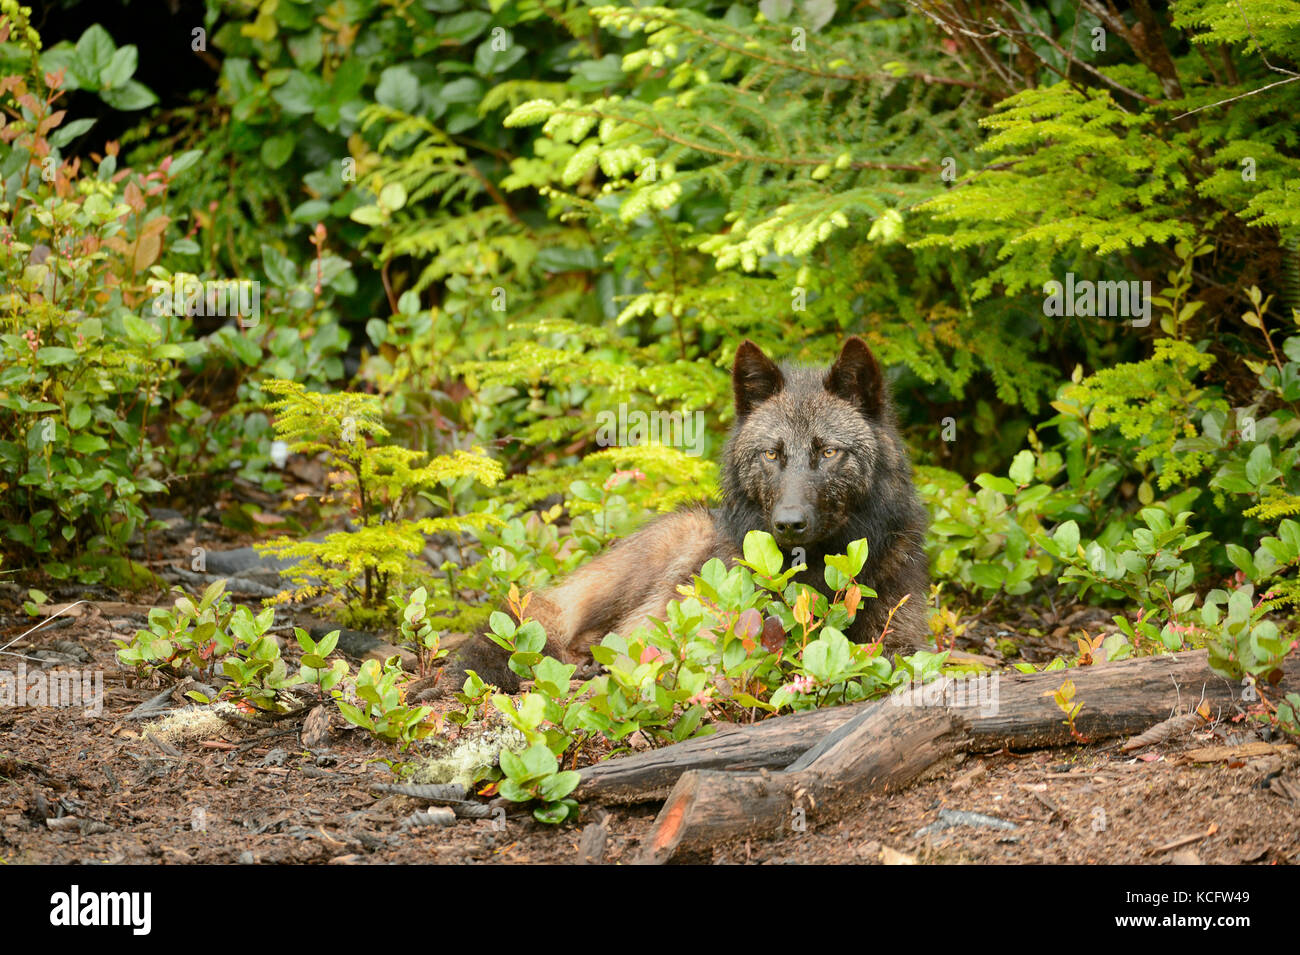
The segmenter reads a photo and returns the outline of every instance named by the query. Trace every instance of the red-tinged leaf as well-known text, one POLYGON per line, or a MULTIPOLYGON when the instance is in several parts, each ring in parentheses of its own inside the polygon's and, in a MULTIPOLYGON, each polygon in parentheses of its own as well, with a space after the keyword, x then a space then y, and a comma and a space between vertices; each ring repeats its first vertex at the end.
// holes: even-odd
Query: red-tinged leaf
POLYGON ((774 616, 770 616, 764 621, 762 635, 762 645, 769 652, 776 653, 784 647, 786 640, 786 635, 780 619, 774 616))
POLYGON ((861 602, 862 596, 861 588, 855 583, 848 588, 845 595, 844 604, 851 621, 856 615, 857 609, 861 602))
POLYGON ((131 207, 134 212, 139 213, 144 212, 147 206, 140 188, 133 181, 124 188, 124 201, 131 207))

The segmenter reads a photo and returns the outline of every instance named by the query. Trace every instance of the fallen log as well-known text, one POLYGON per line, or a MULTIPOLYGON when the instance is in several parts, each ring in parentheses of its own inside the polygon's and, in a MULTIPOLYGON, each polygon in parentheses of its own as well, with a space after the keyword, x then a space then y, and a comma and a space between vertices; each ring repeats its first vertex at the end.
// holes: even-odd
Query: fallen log
MULTIPOLYGON (((1129 727, 1138 722, 1143 729, 1168 716, 1176 702, 1187 708, 1199 703, 1202 685, 1226 683, 1207 668, 1205 652, 1200 651, 1048 673, 1031 674, 1007 673, 989 674, 984 685, 968 680, 946 692, 955 699, 962 689, 970 706, 957 707, 972 716, 973 751, 1066 744, 1071 738, 1059 710, 1036 695, 1071 678, 1076 686, 1076 698, 1086 704, 1076 724, 1085 735, 1101 739, 1133 732, 1129 727), (1087 703, 1100 692, 1111 698, 1105 713, 1087 703), (1032 726, 1026 724, 1027 710, 1038 717, 1032 726), (983 706, 979 698, 981 690, 987 691, 983 706)), ((695 769, 755 770, 783 769, 833 731, 848 723, 867 708, 907 703, 901 698, 791 714, 748 725, 727 727, 712 735, 585 767, 575 798, 584 803, 625 803, 663 799, 684 772, 695 769)), ((943 689, 936 683, 924 689, 921 704, 933 706, 943 689)))
POLYGON ((724 726, 716 733, 633 755, 611 759, 580 769, 581 781, 573 796, 581 803, 611 804, 656 801, 664 799, 682 773, 689 769, 754 770, 764 768, 783 768, 803 754, 817 740, 852 719, 861 710, 859 705, 808 711, 765 720, 756 724, 724 726))
MULTIPOLYGON (((698 749, 671 755, 672 746, 660 751, 652 770, 642 770, 658 786, 670 765, 681 771, 638 862, 657 863, 706 856, 714 845, 739 837, 770 838, 798 827, 811 815, 825 822, 850 812, 864 796, 908 785, 940 761, 959 752, 985 752, 1002 748, 1028 749, 1067 744, 1075 737, 1051 696, 1067 679, 1075 683, 1075 700, 1084 704, 1074 723, 1082 736, 1097 740, 1138 733, 1165 718, 1179 705, 1194 706, 1203 698, 1216 711, 1239 702, 1241 687, 1211 672, 1203 650, 1072 670, 1029 674, 985 674, 986 687, 975 694, 955 680, 943 680, 882 701, 845 707, 850 716, 818 739, 819 724, 808 721, 798 729, 807 745, 801 755, 777 773, 765 768, 742 772, 727 772, 690 765, 703 757, 698 749)), ((794 745, 792 738, 744 729, 729 732, 728 756, 755 766, 794 745)), ((1300 659, 1292 657, 1284 665, 1282 683, 1272 689, 1276 694, 1300 689, 1300 659)), ((624 771, 617 782, 625 796, 634 775, 624 771)))

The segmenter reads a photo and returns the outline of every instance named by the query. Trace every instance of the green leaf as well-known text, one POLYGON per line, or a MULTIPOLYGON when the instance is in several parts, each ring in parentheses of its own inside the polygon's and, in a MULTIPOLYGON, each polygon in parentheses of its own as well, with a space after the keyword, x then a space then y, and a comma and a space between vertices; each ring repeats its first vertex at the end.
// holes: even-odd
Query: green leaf
POLYGON ((759 0, 758 9, 769 22, 778 23, 786 19, 793 10, 793 0, 759 0))
POLYGON ((766 576, 776 576, 780 574, 784 561, 784 557, 772 536, 764 531, 752 530, 747 533, 743 541, 743 552, 746 561, 758 569, 758 572, 766 576))
POLYGON ((503 638, 510 639, 514 637, 518 626, 510 616, 500 611, 494 611, 490 614, 489 623, 492 632, 503 638))
POLYGON ((1259 486, 1270 472, 1272 463, 1271 451, 1268 445, 1261 443, 1252 450, 1245 467, 1246 478, 1252 485, 1259 486))
POLYGON ((533 816, 539 822, 546 824, 559 825, 572 816, 577 817, 577 804, 572 800, 567 799, 559 802, 545 804, 534 809, 533 816))
POLYGON ((867 560, 869 552, 868 541, 864 538, 850 543, 847 549, 847 554, 849 561, 852 576, 856 577, 861 571, 867 560))
POLYGON ((136 70, 138 61, 138 51, 134 45, 129 44, 117 49, 111 57, 109 62, 100 74, 101 85, 106 88, 111 87, 115 88, 124 87, 134 74, 136 70))
POLYGON ((345 718, 354 725, 364 728, 373 732, 375 728, 374 724, 368 715, 355 706, 342 700, 338 700, 337 705, 345 718))
POLYGON ((80 434, 72 437, 70 444, 74 451, 84 454, 88 454, 106 450, 110 447, 103 438, 96 435, 80 434))
POLYGON ((556 773, 558 769, 558 762, 555 756, 545 744, 535 743, 529 747, 521 754, 520 758, 529 778, 536 779, 556 773))
POLYGON ((283 166, 291 156, 296 142, 296 137, 291 132, 267 138, 263 143, 260 150, 261 161, 270 169, 277 169, 283 166))
POLYGON ((86 29, 76 44, 77 58, 89 74, 88 79, 94 79, 98 84, 100 74, 109 67, 117 47, 106 29, 98 24, 94 24, 86 29))
POLYGON ((125 312, 120 316, 130 341, 138 343, 151 343, 161 338, 161 332, 159 328, 149 321, 128 312, 125 312))
POLYGON ((1079 526, 1075 520, 1069 520, 1058 526, 1053 533, 1053 541, 1059 546, 1062 557, 1072 557, 1076 555, 1080 538, 1079 526))
POLYGON ((312 112, 328 101, 328 91, 320 77, 294 70, 285 83, 273 91, 272 96, 288 113, 295 115, 304 115, 312 112))
POLYGON ((501 769, 509 778, 517 781, 527 776, 527 769, 520 757, 508 750, 502 750, 498 758, 501 769))
POLYGON ((491 76, 505 72, 525 56, 528 51, 520 44, 516 43, 510 31, 501 29, 499 33, 494 28, 493 35, 481 42, 475 51, 474 64, 475 71, 483 76, 491 76))
POLYGON ((573 664, 564 664, 550 657, 545 657, 533 667, 533 675, 538 687, 553 696, 567 695, 569 688, 569 683, 577 666, 573 664))
POLYGON ((350 57, 341 64, 335 73, 331 83, 332 99, 341 103, 352 99, 358 96, 365 85, 366 73, 366 61, 359 57, 350 57))
POLYGON ((407 66, 393 66, 384 70, 374 93, 375 99, 381 104, 406 113, 414 113, 419 105, 420 97, 420 84, 414 73, 407 66))
POLYGON ((988 563, 972 564, 970 571, 970 576, 977 585, 986 590, 997 590, 1001 588, 1006 578, 1006 569, 999 565, 988 563))
POLYGON ((71 348, 56 346, 49 346, 38 349, 35 358, 43 365, 56 365, 67 364, 77 359, 77 352, 71 348))
POLYGON ((151 106, 158 102, 158 97, 144 85, 134 80, 129 80, 125 85, 115 88, 102 90, 99 95, 102 100, 115 109, 125 111, 140 110, 151 106))
POLYGON ((986 473, 982 473, 975 478, 974 483, 983 488, 989 489, 1004 494, 1014 496, 1018 489, 1015 483, 1010 479, 996 476, 986 473))
POLYGON ((276 285, 282 287, 287 287, 292 285, 297 281, 298 273, 297 267, 290 259, 277 249, 270 245, 262 244, 262 256, 263 266, 268 279, 276 285))
POLYGON ((405 187, 399 183, 389 183, 382 188, 378 197, 381 205, 392 212, 402 208, 406 204, 407 196, 405 187))
POLYGON ((553 774, 542 780, 538 787, 538 797, 549 802, 557 802, 574 791, 582 780, 579 773, 575 771, 565 771, 553 774))
POLYGON ((1017 485, 1023 486, 1029 484, 1033 477, 1035 461, 1033 450, 1025 449, 1016 454, 1008 472, 1009 478, 1017 485))
POLYGON ((378 205, 373 204, 355 207, 349 214, 349 218, 364 225, 377 226, 384 222, 386 217, 385 211, 378 205))
POLYGON ((481 11, 468 11, 440 18, 437 22, 435 28, 438 34, 459 44, 464 44, 481 34, 492 21, 491 14, 481 11))
POLYGON ((94 119, 77 119, 52 132, 49 138, 50 144, 56 148, 62 148, 92 128, 97 120, 94 119))

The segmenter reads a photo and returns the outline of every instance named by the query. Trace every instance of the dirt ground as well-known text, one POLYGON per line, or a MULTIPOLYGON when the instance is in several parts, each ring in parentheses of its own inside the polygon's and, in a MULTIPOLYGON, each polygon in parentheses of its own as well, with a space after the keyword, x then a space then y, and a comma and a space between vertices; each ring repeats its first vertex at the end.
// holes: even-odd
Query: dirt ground
MULTIPOLYGON (((460 819, 448 827, 402 825, 422 804, 371 788, 394 779, 385 762, 394 752, 333 716, 329 749, 309 752, 299 739, 300 720, 272 730, 231 725, 213 738, 183 744, 171 752, 141 735, 143 722, 127 716, 158 689, 132 685, 114 660, 111 639, 133 633, 148 607, 109 603, 83 607, 71 623, 40 631, 14 647, 36 668, 43 650, 69 655, 105 673, 103 710, 92 718, 78 708, 0 707, 0 861, 8 863, 578 863, 590 852, 606 863, 631 862, 646 837, 658 806, 585 807, 581 824, 555 829, 518 814, 503 819, 460 819), (584 826, 602 823, 603 841, 592 830, 583 850, 584 826)), ((953 764, 906 791, 873 797, 840 821, 769 840, 761 834, 717 850, 713 861, 731 863, 1293 863, 1300 859, 1300 757, 1288 746, 1264 756, 1203 765, 1179 759, 1182 751, 1226 742, 1224 728, 1172 740, 1137 757, 1119 752, 1119 741, 1023 754, 998 753, 953 764)), ((27 628, 18 614, 4 614, 5 643, 27 628)), ((18 658, 5 655, 0 669, 17 667, 18 658)))

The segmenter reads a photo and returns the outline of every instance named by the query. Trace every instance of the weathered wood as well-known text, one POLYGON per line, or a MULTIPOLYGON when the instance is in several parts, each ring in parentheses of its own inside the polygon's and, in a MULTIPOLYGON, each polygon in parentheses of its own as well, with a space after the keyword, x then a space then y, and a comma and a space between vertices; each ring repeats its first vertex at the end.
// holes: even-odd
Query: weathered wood
MULTIPOLYGON (((1212 706, 1221 706, 1238 697, 1241 690, 1210 671, 1203 650, 1048 673, 989 675, 986 685, 997 696, 980 705, 977 688, 969 682, 947 684, 951 696, 963 690, 975 705, 954 707, 970 720, 970 752, 982 752, 1005 748, 1030 748, 1068 744, 1072 738, 1060 712, 1045 693, 1072 679, 1084 708, 1075 723, 1087 737, 1102 739, 1139 732, 1168 717, 1177 703, 1195 707, 1204 690, 1212 706), (1105 708, 1096 705, 1099 697, 1105 697, 1105 708)), ((878 707, 899 713, 918 704, 912 696, 789 715, 744 726, 730 727, 714 735, 600 763, 581 770, 582 780, 575 797, 586 803, 624 803, 662 799, 684 772, 691 770, 784 769, 814 746, 826 747, 832 740, 822 738, 846 725, 864 710, 878 707)), ((1292 691, 1300 681, 1300 661, 1289 660, 1283 672, 1292 691)), ((941 688, 936 684, 921 690, 920 706, 934 705, 941 688)))
POLYGON ((650 839, 636 862, 653 864, 688 858, 707 852, 713 844, 744 835, 777 836, 800 826, 805 818, 829 803, 837 804, 837 815, 843 812, 848 802, 870 792, 906 785, 944 754, 954 752, 964 742, 964 723, 944 709, 912 710, 905 721, 878 707, 862 712, 837 735, 837 742, 800 771, 731 773, 709 770, 692 770, 682 776, 663 806, 650 839))
MULTIPOLYGON (((895 699, 848 708, 856 714, 825 735, 779 773, 765 770, 735 773, 693 769, 684 772, 668 797, 638 862, 658 863, 701 856, 715 844, 742 836, 777 837, 797 821, 815 814, 822 821, 849 813, 863 796, 909 784, 940 760, 955 753, 1061 745, 1073 738, 1051 695, 1066 679, 1073 681, 1083 709, 1074 722, 1079 733, 1098 740, 1138 732, 1166 717, 1178 703, 1194 704, 1203 697, 1214 709, 1237 703, 1241 688, 1210 672, 1204 651, 1049 673, 1003 675, 969 706, 953 705, 960 697, 954 684, 944 682, 910 691, 895 699)), ((1283 693, 1300 685, 1300 659, 1285 664, 1283 683, 1273 690, 1283 693)), ((745 752, 733 742, 732 755, 745 752)))
POLYGON ((860 710, 856 707, 835 707, 784 716, 749 725, 725 727, 711 735, 628 756, 608 760, 579 770, 582 780, 574 795, 578 802, 611 804, 662 800, 683 773, 689 769, 750 770, 764 768, 783 768, 804 753, 812 743, 854 717, 860 710))

